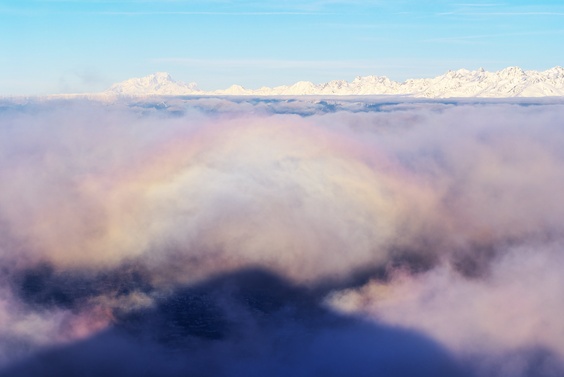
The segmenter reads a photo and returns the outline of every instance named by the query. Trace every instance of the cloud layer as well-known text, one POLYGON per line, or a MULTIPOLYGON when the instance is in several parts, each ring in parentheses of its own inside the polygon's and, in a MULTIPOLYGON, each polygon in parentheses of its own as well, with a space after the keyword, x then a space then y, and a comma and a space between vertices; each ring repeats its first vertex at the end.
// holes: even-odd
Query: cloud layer
MULTIPOLYGON (((561 126, 564 106, 558 103, 375 102, 364 99, 332 100, 248 100, 207 98, 199 99, 161 99, 107 104, 77 101, 49 101, 24 104, 4 103, 0 108, 0 321, 0 365, 7 367, 24 358, 64 345, 80 355, 90 355, 107 341, 120 347, 124 357, 139 350, 121 335, 120 328, 134 326, 136 336, 152 339, 155 323, 172 324, 167 299, 193 297, 192 287, 206 287, 204 295, 231 325, 247 334, 238 348, 232 335, 206 342, 199 356, 178 362, 184 372, 214 355, 225 364, 219 375, 234 373, 239 362, 273 367, 272 356, 251 352, 248 360, 236 355, 254 341, 268 348, 272 322, 266 324, 231 291, 215 294, 216 280, 251 268, 277 275, 281 281, 251 300, 276 297, 288 287, 293 287, 272 314, 288 325, 287 340, 275 353, 293 349, 311 323, 288 314, 308 301, 307 316, 319 317, 319 327, 311 328, 314 345, 291 355, 290 372, 308 358, 316 368, 339 354, 348 366, 360 355, 365 373, 380 370, 364 365, 369 358, 384 355, 387 344, 421 344, 401 357, 415 361, 425 348, 436 349, 432 367, 443 367, 477 376, 555 376, 564 372, 564 327, 559 317, 564 286, 560 272, 563 266, 564 204, 558 199, 564 190, 564 130, 561 126), (345 338, 356 347, 353 354, 331 344, 345 338), (336 336, 333 318, 349 323, 336 336), (358 337, 365 325, 374 338, 358 337), (153 319, 136 322, 134 312, 153 319)), ((191 324, 209 316, 207 309, 188 318, 191 324)), ((203 336, 190 330, 184 338, 197 340, 203 336)), ((179 312, 188 313, 196 306, 183 304, 179 312)), ((159 339, 142 343, 149 348, 162 343, 159 339)), ((239 287, 238 278, 225 285, 239 287)), ((410 374, 397 369, 395 375, 410 374)))

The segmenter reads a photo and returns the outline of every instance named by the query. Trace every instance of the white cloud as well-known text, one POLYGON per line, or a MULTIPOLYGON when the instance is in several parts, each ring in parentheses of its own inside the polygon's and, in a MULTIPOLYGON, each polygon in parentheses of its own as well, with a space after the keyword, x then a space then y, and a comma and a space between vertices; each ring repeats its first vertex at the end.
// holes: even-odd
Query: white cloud
MULTIPOLYGON (((541 347, 557 358, 563 357, 561 309, 564 232, 564 205, 559 197, 564 190, 564 131, 558 125, 564 111, 560 104, 479 102, 446 103, 419 100, 379 103, 363 98, 323 100, 319 98, 275 99, 165 98, 130 102, 39 101, 21 105, 6 101, 0 113, 0 262, 7 268, 0 282, 0 319, 7 321, 11 339, 24 337, 30 350, 44 346, 56 327, 71 321, 76 329, 64 341, 92 334, 112 319, 112 311, 152 302, 150 293, 133 290, 123 297, 109 289, 91 289, 72 310, 46 295, 47 312, 22 293, 22 276, 47 263, 47 275, 58 284, 77 275, 89 276, 137 265, 142 279, 160 293, 219 274, 252 266, 266 267, 295 283, 315 288, 329 281, 338 288, 368 273, 373 281, 362 287, 335 293, 334 305, 371 316, 384 323, 412 328, 422 332, 465 360, 476 356, 476 374, 489 376, 495 368, 516 371, 513 377, 536 365, 525 357, 521 368, 514 365, 516 354, 541 347), (92 306, 96 308, 95 327, 85 327, 92 306), (389 280, 380 280, 388 268, 389 280)), ((11 343, 0 341, 5 362, 11 343)))

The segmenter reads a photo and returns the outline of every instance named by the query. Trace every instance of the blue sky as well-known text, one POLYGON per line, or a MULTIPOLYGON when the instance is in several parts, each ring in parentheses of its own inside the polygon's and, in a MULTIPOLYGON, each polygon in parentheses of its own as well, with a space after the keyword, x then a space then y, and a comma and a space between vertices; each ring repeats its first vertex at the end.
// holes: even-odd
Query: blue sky
POLYGON ((414 77, 432 77, 457 68, 496 70, 515 65, 528 69, 544 70, 564 63, 564 1, 440 1, 286 0, 271 1, 187 0, 0 0, 0 95, 42 94, 99 91, 118 81, 159 71, 169 72, 176 80, 198 83, 205 90, 224 88, 235 83, 251 88, 288 84, 301 80, 323 82, 335 79, 351 80, 358 75, 384 75, 399 81, 414 77))

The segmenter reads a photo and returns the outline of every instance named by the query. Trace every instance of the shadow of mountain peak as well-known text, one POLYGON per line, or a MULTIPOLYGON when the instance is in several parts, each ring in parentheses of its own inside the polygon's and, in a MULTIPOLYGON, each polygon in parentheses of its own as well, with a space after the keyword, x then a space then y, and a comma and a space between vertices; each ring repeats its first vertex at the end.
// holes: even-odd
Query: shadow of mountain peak
POLYGON ((153 307, 117 314, 115 325, 85 340, 59 348, 41 352, 3 371, 0 376, 154 376, 398 376, 466 376, 461 368, 446 351, 431 339, 415 332, 370 322, 337 313, 321 305, 319 297, 267 270, 247 269, 217 276, 194 285, 180 288, 170 294, 157 299, 153 307))

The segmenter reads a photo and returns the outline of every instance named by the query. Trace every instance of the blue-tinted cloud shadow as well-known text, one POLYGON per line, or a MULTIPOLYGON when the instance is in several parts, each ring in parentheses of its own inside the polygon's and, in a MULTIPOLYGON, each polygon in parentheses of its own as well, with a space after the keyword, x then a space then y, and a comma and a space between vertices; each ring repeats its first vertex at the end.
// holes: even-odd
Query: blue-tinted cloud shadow
POLYGON ((267 271, 256 269, 247 269, 216 277, 193 286, 183 288, 161 299, 150 309, 115 313, 116 322, 112 327, 85 340, 59 348, 42 352, 4 370, 0 375, 5 377, 27 376, 254 376, 466 376, 462 369, 447 352, 431 339, 412 331, 377 324, 334 312, 323 305, 321 296, 304 287, 298 287, 267 271))

